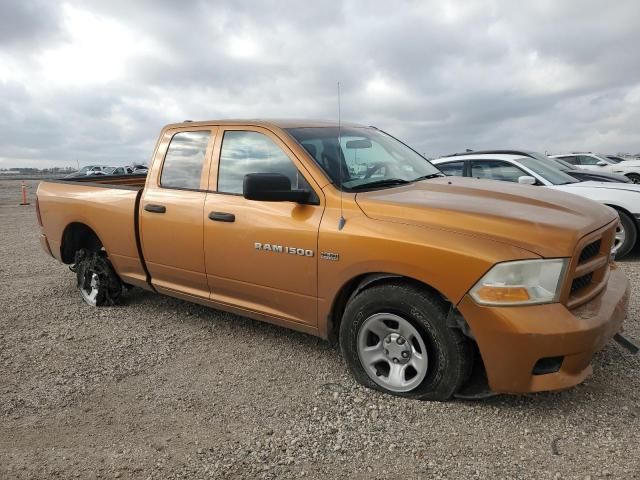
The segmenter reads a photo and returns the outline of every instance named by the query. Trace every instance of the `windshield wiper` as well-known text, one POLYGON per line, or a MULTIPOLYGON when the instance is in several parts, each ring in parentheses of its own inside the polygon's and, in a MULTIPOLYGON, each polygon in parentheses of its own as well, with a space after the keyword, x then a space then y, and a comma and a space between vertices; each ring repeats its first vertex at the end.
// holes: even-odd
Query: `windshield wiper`
POLYGON ((382 187, 400 185, 411 183, 408 181, 403 179, 397 178, 390 178, 388 179, 383 179, 350 187, 351 190, 359 190, 369 188, 382 187))
POLYGON ((447 175, 444 174, 439 172, 437 173, 435 173, 422 176, 416 178, 412 180, 412 182, 416 182, 418 181, 430 179, 439 177, 443 177, 447 175))

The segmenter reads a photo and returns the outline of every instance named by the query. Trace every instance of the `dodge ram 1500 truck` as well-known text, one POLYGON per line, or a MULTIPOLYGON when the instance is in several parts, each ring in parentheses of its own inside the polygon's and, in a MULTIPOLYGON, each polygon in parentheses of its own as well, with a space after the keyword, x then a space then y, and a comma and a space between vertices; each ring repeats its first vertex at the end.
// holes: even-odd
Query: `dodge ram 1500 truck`
POLYGON ((117 303, 125 286, 135 286, 313 334, 337 342, 354 377, 366 386, 406 397, 443 400, 464 391, 472 370, 484 372, 489 392, 524 393, 573 387, 590 374, 592 356, 620 331, 628 309, 629 283, 610 255, 618 218, 612 209, 570 194, 487 180, 447 177, 410 147, 375 127, 312 121, 250 121, 187 122, 169 125, 161 131, 147 176, 87 177, 41 182, 36 196, 43 249, 76 272, 78 289, 88 305, 99 306, 117 303))

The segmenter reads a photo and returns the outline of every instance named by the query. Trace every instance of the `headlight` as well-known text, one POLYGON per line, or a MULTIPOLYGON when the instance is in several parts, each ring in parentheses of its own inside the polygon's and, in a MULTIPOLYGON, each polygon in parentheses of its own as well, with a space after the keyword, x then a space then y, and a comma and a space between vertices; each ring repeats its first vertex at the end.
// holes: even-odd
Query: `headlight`
POLYGON ((471 289, 470 294, 477 303, 484 305, 517 305, 551 303, 558 301, 569 259, 558 259, 542 260, 525 260, 501 263, 497 264, 471 289))

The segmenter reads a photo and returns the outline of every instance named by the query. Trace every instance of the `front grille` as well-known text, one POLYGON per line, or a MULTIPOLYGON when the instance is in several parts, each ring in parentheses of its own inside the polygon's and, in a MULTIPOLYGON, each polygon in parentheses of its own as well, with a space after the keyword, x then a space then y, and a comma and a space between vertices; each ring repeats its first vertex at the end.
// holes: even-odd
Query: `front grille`
POLYGON ((599 229, 580 241, 576 248, 571 264, 563 299, 569 309, 575 308, 591 300, 605 288, 609 273, 609 253, 615 234, 615 226, 613 222, 606 227, 599 229))
POLYGON ((590 273, 574 279, 571 286, 571 295, 588 286, 589 286, 592 281, 593 277, 593 272, 590 273))
POLYGON ((579 263, 583 263, 594 257, 599 253, 601 246, 601 238, 584 247, 580 255, 579 259, 579 263))

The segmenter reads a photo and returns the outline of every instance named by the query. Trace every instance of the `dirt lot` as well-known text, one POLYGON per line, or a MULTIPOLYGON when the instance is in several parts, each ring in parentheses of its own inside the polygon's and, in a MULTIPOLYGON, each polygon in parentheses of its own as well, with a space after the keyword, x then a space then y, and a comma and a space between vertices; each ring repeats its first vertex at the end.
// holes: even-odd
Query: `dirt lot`
MULTIPOLYGON (((361 388, 352 381, 338 352, 319 339, 139 290, 130 291, 123 306, 97 309, 84 305, 75 289, 73 274, 40 251, 34 207, 18 207, 18 182, 2 181, 0 189, 0 478, 322 478, 640 478, 640 401, 639 356, 631 356, 612 343, 594 359, 595 375, 571 391, 516 397, 502 396, 479 402, 433 403, 401 400, 361 388)), ((631 313, 626 325, 629 335, 639 340, 640 254, 636 254, 621 264, 633 282, 631 313)))

